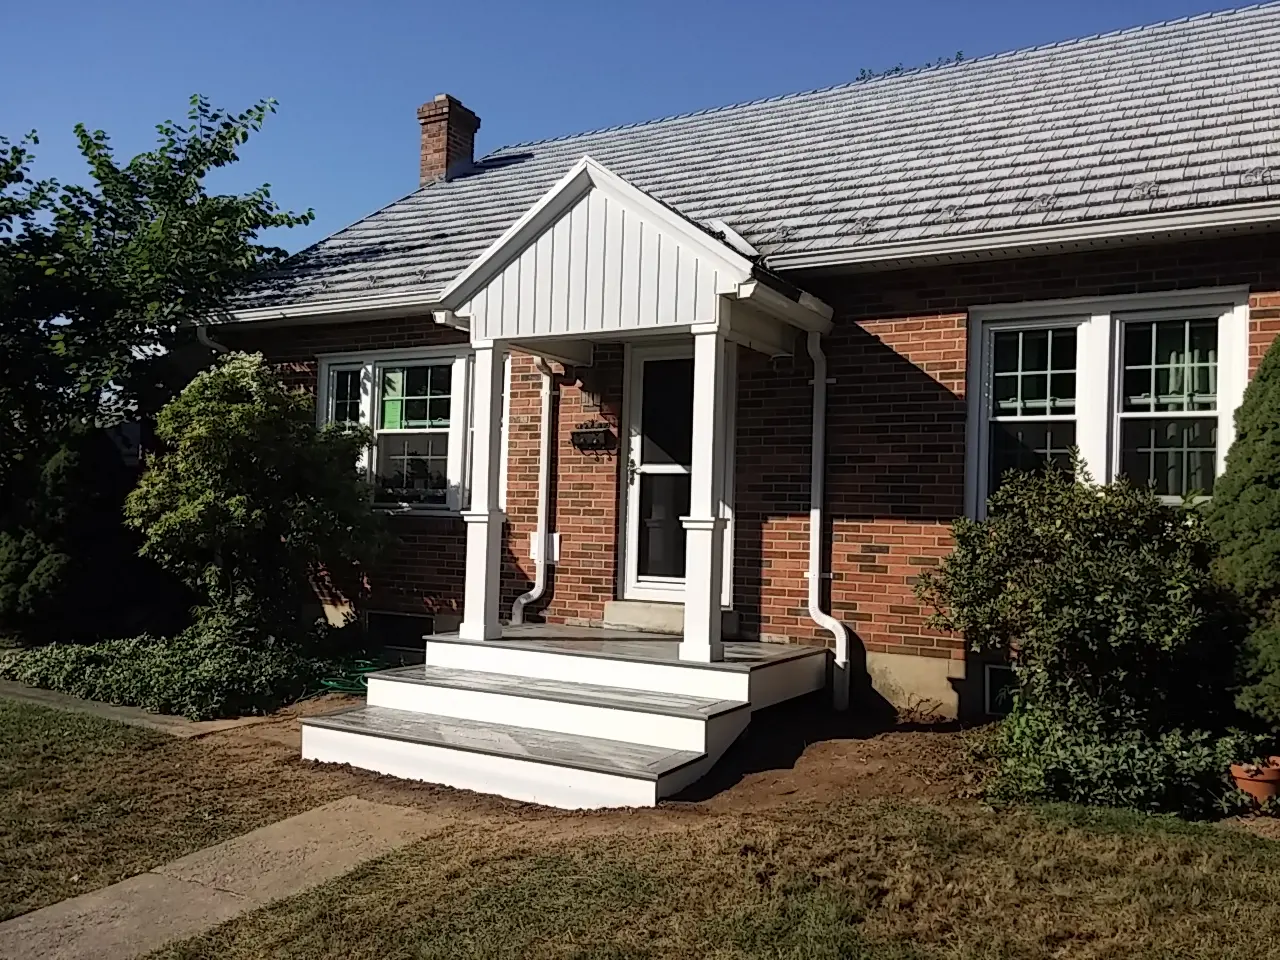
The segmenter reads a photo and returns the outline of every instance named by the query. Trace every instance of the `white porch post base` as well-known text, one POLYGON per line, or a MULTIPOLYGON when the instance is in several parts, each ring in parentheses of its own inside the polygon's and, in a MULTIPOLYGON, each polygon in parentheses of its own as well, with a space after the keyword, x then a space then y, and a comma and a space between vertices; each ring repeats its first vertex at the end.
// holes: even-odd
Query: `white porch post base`
MULTIPOLYGON (((725 316, 717 316, 717 322, 693 327, 694 359, 692 449, 689 516, 681 519, 686 532, 684 628, 679 658, 686 661, 713 662, 723 660, 721 613, 724 543, 723 495, 724 453, 726 340, 723 331, 725 316)), ((728 313, 727 301, 717 304, 722 315, 728 313)))
POLYGON ((500 590, 502 555, 502 543, 505 515, 501 510, 465 511, 461 514, 467 529, 467 557, 464 600, 464 618, 458 628, 461 639, 476 640, 500 639, 502 635, 500 620, 500 590))
POLYGON ((680 660, 698 662, 717 662, 723 660, 721 597, 721 575, 723 564, 724 518, 683 517, 682 522, 686 532, 686 580, 683 636, 679 651, 680 660))
POLYGON ((467 527, 467 540, 463 619, 458 631, 462 639, 489 640, 500 639, 502 634, 499 606, 505 517, 500 505, 499 479, 503 453, 500 428, 504 365, 502 359, 503 344, 476 342, 474 363, 473 472, 472 505, 462 515, 467 527))

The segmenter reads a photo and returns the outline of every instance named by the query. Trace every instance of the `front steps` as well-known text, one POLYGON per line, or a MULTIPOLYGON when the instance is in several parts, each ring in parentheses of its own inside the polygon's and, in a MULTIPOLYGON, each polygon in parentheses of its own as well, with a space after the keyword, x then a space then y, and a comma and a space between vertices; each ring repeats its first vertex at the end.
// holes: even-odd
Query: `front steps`
POLYGON ((682 663, 673 655, 679 646, 668 641, 503 640, 480 643, 438 636, 428 639, 425 665, 402 667, 370 675, 366 707, 301 721, 303 759, 342 763, 378 772, 565 808, 650 806, 701 778, 746 728, 753 709, 823 687, 827 655, 819 649, 762 644, 727 644, 725 663, 682 663))

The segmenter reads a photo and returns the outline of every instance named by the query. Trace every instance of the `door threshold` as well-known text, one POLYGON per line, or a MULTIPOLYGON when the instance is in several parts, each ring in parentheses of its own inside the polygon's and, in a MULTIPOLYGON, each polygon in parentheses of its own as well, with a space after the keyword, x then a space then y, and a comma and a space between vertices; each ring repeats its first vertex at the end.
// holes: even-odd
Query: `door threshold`
MULTIPOLYGON (((640 630, 682 637, 684 630, 684 600, 661 601, 633 600, 613 600, 606 602, 603 619, 604 626, 640 630)), ((726 640, 739 637, 739 618, 736 610, 722 610, 722 635, 726 640)))

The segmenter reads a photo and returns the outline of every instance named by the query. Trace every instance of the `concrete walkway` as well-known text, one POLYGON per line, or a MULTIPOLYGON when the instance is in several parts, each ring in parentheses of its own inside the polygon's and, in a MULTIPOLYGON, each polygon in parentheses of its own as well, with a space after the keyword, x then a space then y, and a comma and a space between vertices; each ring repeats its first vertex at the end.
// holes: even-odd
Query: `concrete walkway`
POLYGON ((13 700, 65 711, 83 713, 184 738, 190 738, 270 721, 271 716, 253 716, 223 720, 193 721, 184 717, 152 713, 137 707, 121 706, 88 700, 11 681, 0 680, 0 698, 13 700))
POLYGON ((447 819, 423 811, 347 797, 179 859, 109 887, 69 899, 0 924, 0 959, 5 960, 127 960, 176 940, 195 936, 244 912, 297 893, 348 872, 360 864, 445 827, 447 819))

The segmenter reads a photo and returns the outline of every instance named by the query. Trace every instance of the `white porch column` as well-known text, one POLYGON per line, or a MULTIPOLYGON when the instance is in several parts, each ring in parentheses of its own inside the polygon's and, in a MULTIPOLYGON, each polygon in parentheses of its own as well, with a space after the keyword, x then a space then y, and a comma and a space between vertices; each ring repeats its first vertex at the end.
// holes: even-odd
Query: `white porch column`
POLYGON ((504 366, 502 353, 505 345, 494 340, 475 343, 473 406, 473 445, 471 506, 461 514, 466 524, 467 539, 463 619, 459 628, 461 638, 471 640, 500 639, 502 632, 499 617, 500 579, 503 560, 502 551, 504 515, 500 508, 501 424, 504 366))
POLYGON ((693 416, 690 509, 688 517, 682 518, 686 533, 686 553, 684 631, 680 651, 681 660, 712 662, 723 660, 721 599, 723 571, 724 523, 721 504, 724 487, 726 410, 724 393, 727 346, 723 331, 715 324, 694 326, 693 416))

